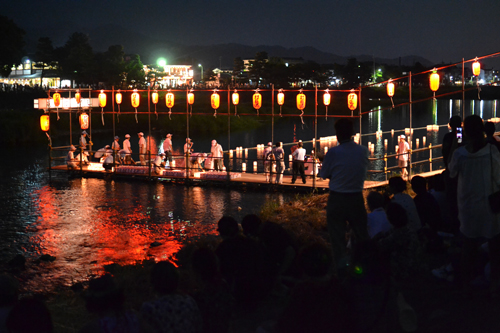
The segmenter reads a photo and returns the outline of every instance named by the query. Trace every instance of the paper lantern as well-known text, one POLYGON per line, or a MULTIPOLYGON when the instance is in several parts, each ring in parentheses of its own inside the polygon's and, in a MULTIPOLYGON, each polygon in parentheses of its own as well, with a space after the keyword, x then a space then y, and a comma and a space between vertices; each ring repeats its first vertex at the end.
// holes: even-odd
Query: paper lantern
POLYGON ((261 108, 262 104, 262 96, 259 92, 255 92, 252 98, 253 102, 253 107, 258 110, 261 108))
POLYGON ((353 92, 352 92, 348 94, 348 108, 352 111, 354 111, 357 107, 357 94, 353 92))
POLYGON ((277 95, 277 101, 278 105, 282 106, 284 103, 284 97, 285 99, 284 93, 280 91, 277 95))
POLYGON ((440 82, 440 78, 439 74, 435 73, 432 73, 430 76, 429 81, 430 79, 430 89, 434 92, 438 90, 440 82))
POLYGON ((82 113, 79 118, 81 130, 85 130, 89 128, 89 118, 88 114, 84 113, 82 113))
POLYGON ((387 93, 389 97, 393 97, 394 95, 395 90, 395 86, 393 82, 389 81, 387 84, 387 93))
POLYGON ((188 95, 188 104, 190 105, 194 104, 194 94, 193 92, 189 92, 188 95))
POLYGON ((169 92, 168 94, 167 92, 165 99, 166 97, 166 106, 170 109, 174 106, 174 102, 175 98, 173 93, 169 92))
POLYGON ((45 114, 40 116, 40 126, 42 131, 47 132, 50 128, 50 119, 49 115, 45 114))
POLYGON ((81 102, 81 94, 78 90, 75 94, 75 99, 77 104, 80 104, 81 102))
POLYGON ((122 102, 122 95, 119 91, 118 94, 117 92, 115 96, 116 102, 119 106, 122 102))
POLYGON ((473 74, 476 76, 479 76, 481 69, 480 63, 477 60, 473 62, 472 67, 473 74))
POLYGON ((139 94, 135 89, 131 96, 131 103, 134 108, 137 108, 140 104, 140 96, 139 94))
POLYGON ((158 102, 158 93, 157 91, 153 91, 151 96, 152 98, 152 102, 153 104, 157 104, 158 102))
POLYGON ((234 106, 235 104, 235 106, 239 104, 239 93, 235 92, 237 91, 235 90, 232 95, 232 101, 234 106))
POLYGON ((329 106, 331 101, 331 96, 329 92, 328 93, 328 89, 327 92, 326 90, 323 96, 323 102, 325 106, 329 106))
POLYGON ((214 92, 211 96, 211 107, 216 110, 217 109, 219 108, 220 104, 220 97, 218 93, 216 92, 214 92))
POLYGON ((306 97, 303 93, 299 93, 296 98, 297 109, 301 110, 305 109, 306 103, 306 97))
POLYGON ((53 97, 54 105, 57 107, 59 107, 61 102, 61 95, 57 92, 55 93, 54 93, 53 97))
POLYGON ((98 94, 99 105, 102 109, 103 108, 106 106, 106 95, 102 89, 99 95, 98 94))

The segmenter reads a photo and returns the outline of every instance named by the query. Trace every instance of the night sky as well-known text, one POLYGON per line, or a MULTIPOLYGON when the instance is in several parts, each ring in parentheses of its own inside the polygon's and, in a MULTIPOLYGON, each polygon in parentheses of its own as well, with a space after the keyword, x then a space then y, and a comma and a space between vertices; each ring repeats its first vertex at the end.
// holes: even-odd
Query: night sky
POLYGON ((115 24, 160 39, 191 45, 204 45, 226 43, 237 43, 254 46, 263 45, 280 45, 288 48, 293 47, 310 46, 342 56, 371 55, 376 57, 393 58, 410 55, 418 55, 434 62, 455 62, 500 51, 500 29, 497 21, 500 10, 500 0, 456 0, 452 1, 436 0, 370 0, 328 1, 311 0, 307 1, 269 1, 263 0, 241 1, 212 1, 194 0, 172 1, 146 0, 141 1, 115 0, 62 1, 46 0, 8 0, 8 4, 2 4, 2 14, 14 20, 16 24, 28 32, 38 29, 57 26, 74 33, 78 27, 97 27, 107 24, 115 24))

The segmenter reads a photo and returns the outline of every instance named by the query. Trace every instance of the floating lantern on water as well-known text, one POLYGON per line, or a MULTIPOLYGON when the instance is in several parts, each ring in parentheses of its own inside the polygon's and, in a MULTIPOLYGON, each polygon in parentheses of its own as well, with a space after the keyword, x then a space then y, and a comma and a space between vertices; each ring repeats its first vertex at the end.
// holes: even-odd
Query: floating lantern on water
POLYGON ((45 115, 41 115, 40 120, 40 124, 41 130, 45 132, 49 131, 50 127, 50 118, 48 114, 43 114, 45 115))
POLYGON ((217 90, 214 90, 213 94, 211 96, 211 106, 214 110, 214 117, 218 116, 217 115, 217 109, 219 108, 220 104, 220 96, 217 92, 217 90))
POLYGON ((357 95, 354 91, 352 88, 351 93, 348 94, 348 108, 352 111, 354 111, 357 107, 357 95))
POLYGON ((84 113, 81 113, 79 118, 80 126, 82 130, 85 130, 89 128, 89 118, 88 114, 84 113))
POLYGON ((259 92, 259 91, 258 87, 254 94, 252 98, 253 103, 253 107, 257 110, 257 115, 259 112, 260 107, 261 109, 262 103, 262 96, 259 92))

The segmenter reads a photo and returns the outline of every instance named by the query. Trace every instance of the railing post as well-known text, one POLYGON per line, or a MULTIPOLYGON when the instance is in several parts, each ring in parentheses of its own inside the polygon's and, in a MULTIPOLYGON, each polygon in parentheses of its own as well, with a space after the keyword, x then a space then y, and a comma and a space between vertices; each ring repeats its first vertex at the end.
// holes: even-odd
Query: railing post
POLYGON ((430 171, 432 171, 432 143, 429 143, 429 157, 430 171))

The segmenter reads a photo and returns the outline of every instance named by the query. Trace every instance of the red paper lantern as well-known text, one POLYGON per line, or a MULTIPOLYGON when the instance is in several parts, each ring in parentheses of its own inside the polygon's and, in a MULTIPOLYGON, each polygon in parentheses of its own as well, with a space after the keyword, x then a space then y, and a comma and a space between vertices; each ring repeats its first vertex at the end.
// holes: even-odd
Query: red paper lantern
POLYGON ((136 91, 134 91, 131 96, 131 103, 134 108, 137 108, 140 104, 140 96, 138 92, 136 91))
POLYGON ((190 105, 194 104, 194 94, 193 92, 189 92, 188 95, 188 104, 190 105))
POLYGON ((216 92, 214 92, 211 96, 211 107, 216 110, 217 109, 219 108, 220 104, 220 97, 218 93, 216 92))
POLYGON ((165 99, 166 97, 166 105, 170 110, 174 105, 174 100, 175 98, 173 93, 169 92, 168 94, 167 92, 165 99))
POLYGON ((42 131, 47 132, 50 128, 50 119, 49 115, 45 114, 40 116, 40 126, 42 131))
POLYGON ((81 94, 78 90, 75 94, 75 99, 77 104, 80 104, 81 102, 81 94))
POLYGON ((331 96, 329 92, 328 93, 328 89, 327 92, 326 90, 323 96, 323 102, 325 106, 329 106, 331 101, 331 96))
POLYGON ((238 93, 235 91, 234 93, 233 91, 232 98, 233 105, 235 105, 235 106, 239 104, 239 93, 238 93))
POLYGON ((473 62, 472 67, 473 74, 476 76, 479 76, 480 75, 481 67, 480 63, 477 60, 473 62))
POLYGON ((99 105, 102 109, 103 108, 106 106, 106 95, 102 89, 99 95, 98 94, 99 105))
POLYGON ((116 92, 115 100, 116 98, 116 103, 120 105, 122 102, 122 95, 119 91, 117 94, 116 92))
POLYGON ((348 94, 348 108, 352 111, 354 111, 357 107, 357 94, 353 92, 352 92, 348 94))
POLYGON ((387 84, 387 93, 389 97, 393 97, 394 95, 395 90, 395 86, 393 82, 389 81, 387 84))
POLYGON ((440 78, 439 74, 438 74, 434 72, 434 73, 431 74, 429 79, 430 81, 430 89, 434 92, 438 90, 440 82, 440 78))
POLYGON ((61 95, 57 92, 55 93, 54 93, 53 97, 54 105, 57 107, 59 107, 61 102, 61 95))
POLYGON ((82 130, 85 130, 89 128, 89 118, 88 114, 84 113, 82 113, 79 118, 80 124, 82 130))
POLYGON ((284 99, 285 97, 283 92, 279 92, 277 95, 277 101, 278 105, 282 106, 284 103, 284 99))
POLYGON ((262 104, 262 96, 259 92, 255 92, 252 99, 253 101, 253 107, 258 110, 261 108, 262 104))
POLYGON ((306 97, 303 93, 299 93, 296 98, 296 100, 297 108, 302 111, 304 108, 305 110, 306 102, 306 97))
POLYGON ((157 104, 158 102, 158 92, 154 91, 151 96, 152 98, 152 102, 153 104, 157 104))

